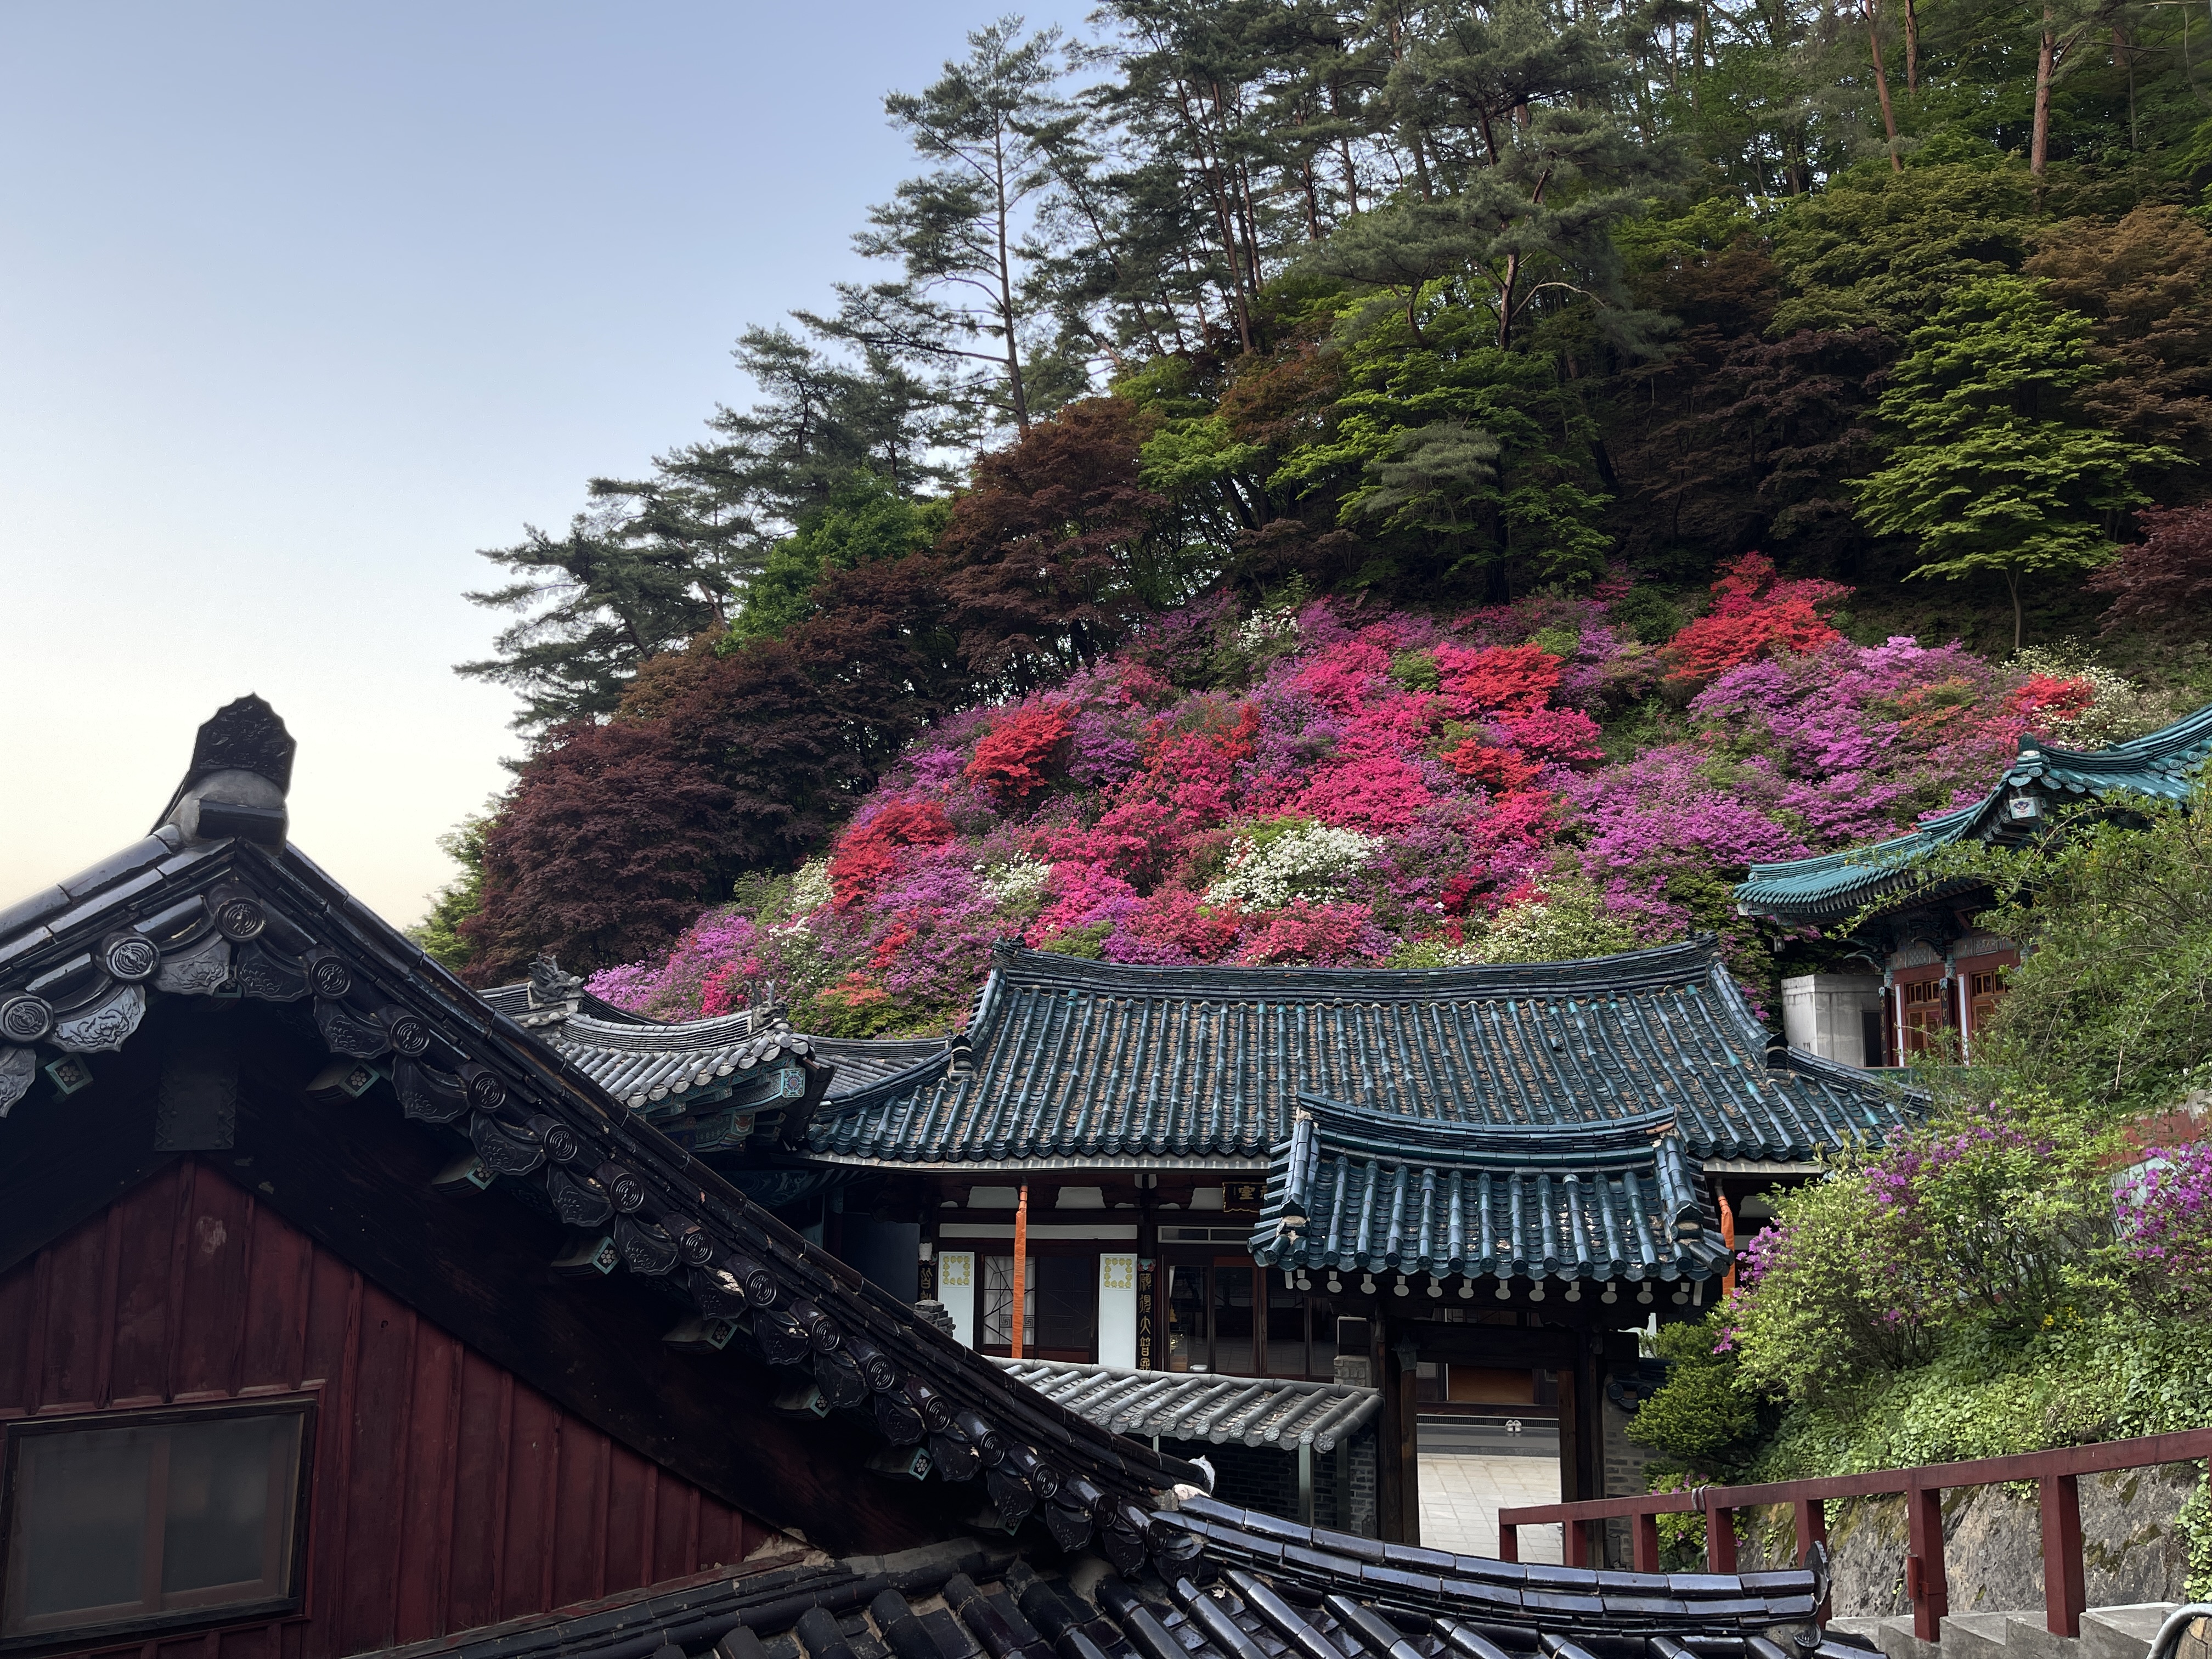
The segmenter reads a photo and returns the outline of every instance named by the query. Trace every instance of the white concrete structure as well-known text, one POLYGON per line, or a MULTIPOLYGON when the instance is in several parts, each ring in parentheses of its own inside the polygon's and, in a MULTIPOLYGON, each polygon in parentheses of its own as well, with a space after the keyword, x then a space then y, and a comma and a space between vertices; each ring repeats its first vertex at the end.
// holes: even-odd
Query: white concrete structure
POLYGON ((1784 1037, 1791 1048, 1824 1058, 1860 1066, 1881 1065, 1881 981, 1875 975, 1814 975, 1786 978, 1782 981, 1784 1037))

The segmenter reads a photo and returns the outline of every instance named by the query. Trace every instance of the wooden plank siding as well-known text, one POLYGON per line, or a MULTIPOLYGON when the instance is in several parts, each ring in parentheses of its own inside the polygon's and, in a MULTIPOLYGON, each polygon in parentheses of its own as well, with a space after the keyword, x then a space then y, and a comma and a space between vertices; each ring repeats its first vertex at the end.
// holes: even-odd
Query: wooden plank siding
POLYGON ((283 1219, 213 1162, 180 1157, 0 1279, 0 1422, 273 1395, 317 1400, 303 1608, 278 1620, 87 1650, 159 1659, 324 1659, 434 1637, 657 1583, 742 1559, 772 1536, 769 1529, 608 1437, 377 1287, 283 1219))

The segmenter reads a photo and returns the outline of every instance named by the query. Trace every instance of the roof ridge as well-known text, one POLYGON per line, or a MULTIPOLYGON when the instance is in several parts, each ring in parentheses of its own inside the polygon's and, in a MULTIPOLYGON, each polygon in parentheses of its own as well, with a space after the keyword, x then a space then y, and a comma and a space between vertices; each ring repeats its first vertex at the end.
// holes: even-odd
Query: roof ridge
POLYGON ((1203 1000, 1243 1000, 1221 995, 1222 991, 1273 992, 1299 1001, 1352 990, 1431 995, 1442 989, 1527 994, 1640 988, 1698 980, 1721 958, 1717 939, 1709 933, 1672 944, 1557 963, 1501 963, 1418 969, 1206 964, 1163 965, 1108 962, 1024 948, 1005 950, 995 957, 994 972, 1004 975, 1008 988, 1132 988, 1203 1000))

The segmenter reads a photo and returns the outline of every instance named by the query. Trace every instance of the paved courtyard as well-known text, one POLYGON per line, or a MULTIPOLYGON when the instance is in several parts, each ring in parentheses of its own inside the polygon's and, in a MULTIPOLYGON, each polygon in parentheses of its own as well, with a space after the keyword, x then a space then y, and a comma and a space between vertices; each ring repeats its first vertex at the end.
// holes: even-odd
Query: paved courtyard
MULTIPOLYGON (((1423 1546, 1487 1557, 1498 1554, 1496 1513, 1499 1507, 1556 1503, 1560 1496, 1557 1457, 1423 1452, 1418 1460, 1423 1546)), ((1520 1556, 1525 1561, 1558 1563, 1563 1559, 1560 1528, 1553 1526, 1521 1529, 1520 1556)))

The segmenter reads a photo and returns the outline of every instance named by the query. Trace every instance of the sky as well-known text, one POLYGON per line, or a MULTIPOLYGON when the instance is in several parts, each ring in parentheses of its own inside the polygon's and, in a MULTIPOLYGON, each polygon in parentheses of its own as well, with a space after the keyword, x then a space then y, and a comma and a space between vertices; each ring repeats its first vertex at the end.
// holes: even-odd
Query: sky
MULTIPOLYGON (((0 907, 86 866, 147 832, 188 762, 195 727, 224 702, 252 691, 273 703, 300 744, 290 799, 293 842, 390 921, 411 924, 454 869, 436 839, 506 784, 513 696, 451 671, 487 653, 503 617, 460 597, 499 576, 476 552, 567 524, 591 475, 632 476, 750 390, 727 356, 742 327, 826 301, 831 283, 860 273, 850 234, 915 164, 881 116, 886 90, 920 88, 998 7, 942 0, 697 0, 299 5, 9 0, 0 15, 0 907)), ((1083 4, 1030 5, 1031 24, 1079 22, 1083 4)))

